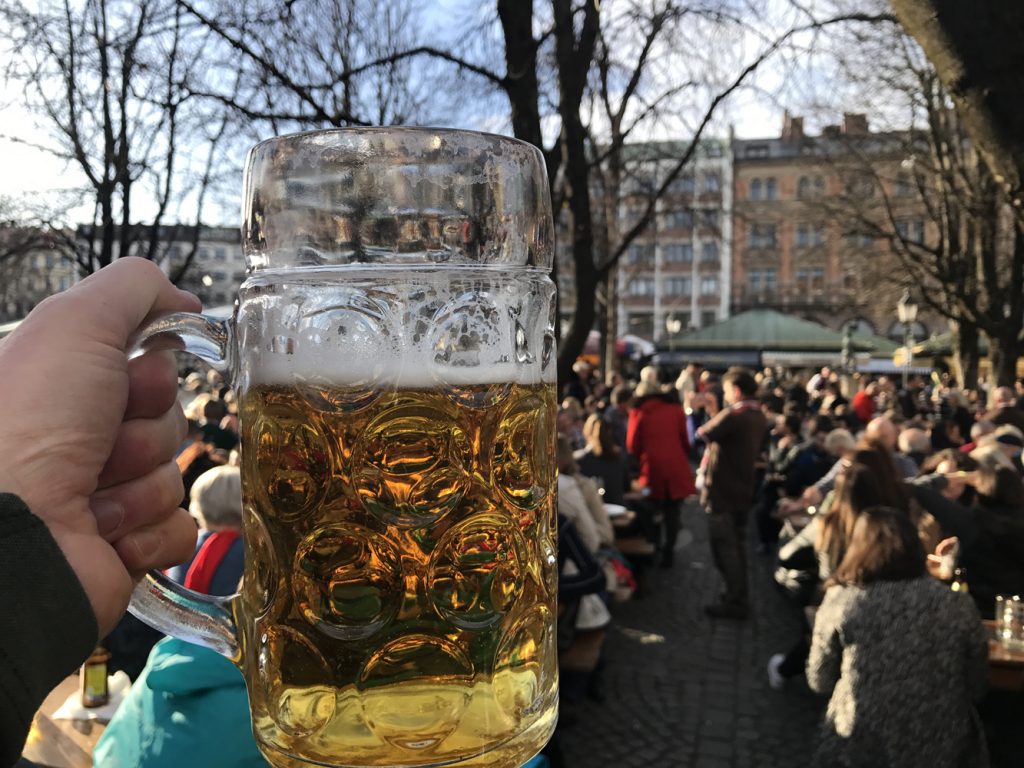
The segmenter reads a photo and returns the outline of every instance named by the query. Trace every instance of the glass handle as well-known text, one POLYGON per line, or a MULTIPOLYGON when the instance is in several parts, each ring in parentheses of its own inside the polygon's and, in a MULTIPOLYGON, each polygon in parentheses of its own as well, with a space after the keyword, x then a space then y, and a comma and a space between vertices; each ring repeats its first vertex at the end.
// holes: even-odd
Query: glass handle
MULTIPOLYGON (((208 596, 188 589, 174 582, 158 571, 151 571, 135 587, 128 610, 136 617, 164 633, 213 650, 237 662, 239 658, 237 627, 232 610, 233 602, 237 596, 221 597, 208 596)), ((222 373, 229 374, 233 367, 233 325, 231 320, 219 320, 198 314, 174 313, 156 319, 140 330, 133 341, 130 357, 150 351, 181 350, 201 358, 222 373)))

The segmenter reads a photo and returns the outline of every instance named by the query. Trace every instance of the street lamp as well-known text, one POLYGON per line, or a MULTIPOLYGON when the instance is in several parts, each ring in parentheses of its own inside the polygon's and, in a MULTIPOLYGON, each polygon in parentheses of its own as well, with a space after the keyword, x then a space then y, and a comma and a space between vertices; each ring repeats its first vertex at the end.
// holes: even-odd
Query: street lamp
POLYGON ((912 345, 913 341, 912 334, 912 328, 917 316, 918 305, 912 301, 909 289, 905 289, 897 305, 897 314, 903 330, 904 357, 903 378, 902 376, 903 387, 905 391, 908 385, 909 371, 913 356, 912 345))
POLYGON ((682 321, 678 319, 670 313, 665 320, 665 326, 666 330, 669 335, 669 348, 670 352, 674 352, 674 337, 682 330, 682 321))

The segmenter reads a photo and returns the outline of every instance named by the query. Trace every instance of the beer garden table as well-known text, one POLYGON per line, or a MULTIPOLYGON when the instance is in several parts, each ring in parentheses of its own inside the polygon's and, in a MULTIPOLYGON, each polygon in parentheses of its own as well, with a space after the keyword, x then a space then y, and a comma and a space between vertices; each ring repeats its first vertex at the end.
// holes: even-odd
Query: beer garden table
POLYGON ((990 685, 993 690, 998 690, 1014 692, 1024 692, 1024 651, 1011 650, 1002 645, 995 637, 995 625, 993 621, 984 621, 990 635, 989 644, 989 659, 990 685))
POLYGON ((105 724, 95 720, 56 720, 51 717, 70 695, 79 690, 79 676, 76 674, 68 677, 51 692, 35 715, 23 755, 42 768, 91 768, 93 749, 105 729, 105 724))

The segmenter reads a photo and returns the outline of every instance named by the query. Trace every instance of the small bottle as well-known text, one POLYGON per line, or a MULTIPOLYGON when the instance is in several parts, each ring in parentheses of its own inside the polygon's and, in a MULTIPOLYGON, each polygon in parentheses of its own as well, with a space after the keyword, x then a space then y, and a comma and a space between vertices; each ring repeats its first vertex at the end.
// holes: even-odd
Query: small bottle
POLYGON ((81 669, 81 695, 82 705, 87 708, 103 706, 109 702, 108 671, 107 665, 110 655, 104 648, 98 646, 86 661, 81 669))
POLYGON ((965 568, 959 567, 954 570, 953 579, 951 583, 951 587, 952 591, 957 592, 968 593, 969 591, 965 568))

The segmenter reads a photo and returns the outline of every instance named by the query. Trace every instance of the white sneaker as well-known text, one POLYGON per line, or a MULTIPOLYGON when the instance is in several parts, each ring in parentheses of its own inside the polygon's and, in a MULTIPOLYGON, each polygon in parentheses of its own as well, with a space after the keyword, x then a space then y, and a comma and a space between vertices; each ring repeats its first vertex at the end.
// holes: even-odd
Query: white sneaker
POLYGON ((769 685, 773 690, 781 690, 785 684, 785 677, 780 673, 780 668, 786 657, 780 653, 772 656, 769 660, 767 666, 767 673, 769 685))

